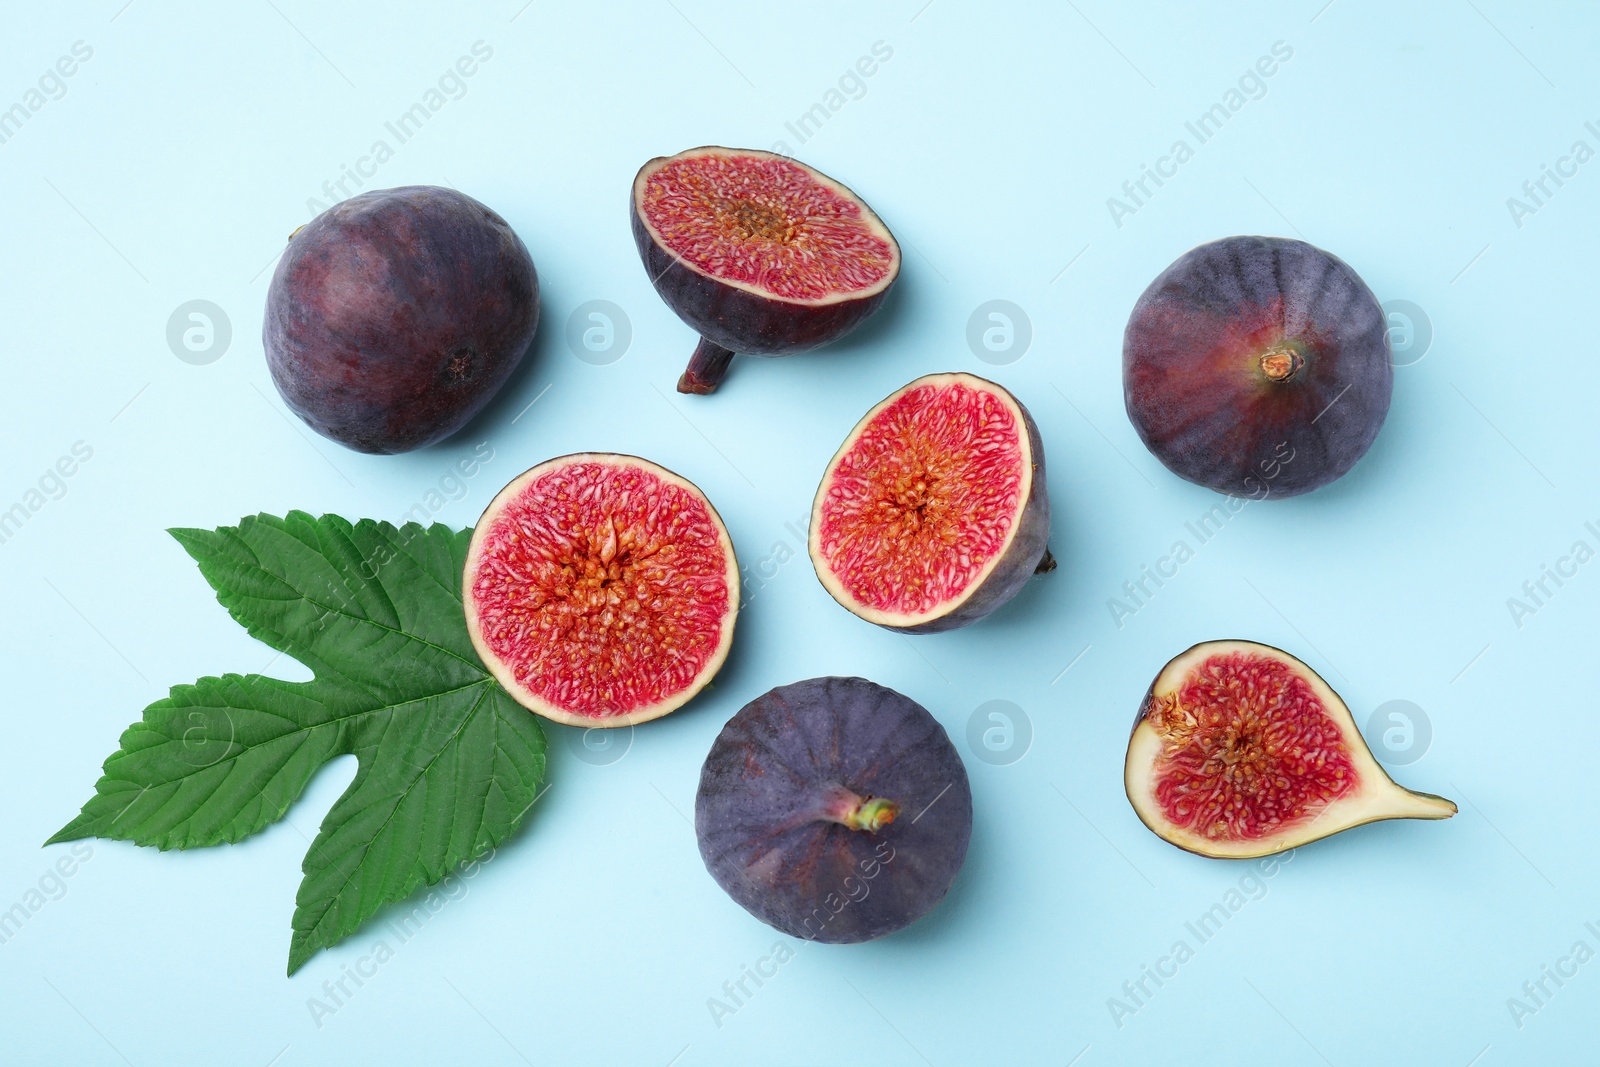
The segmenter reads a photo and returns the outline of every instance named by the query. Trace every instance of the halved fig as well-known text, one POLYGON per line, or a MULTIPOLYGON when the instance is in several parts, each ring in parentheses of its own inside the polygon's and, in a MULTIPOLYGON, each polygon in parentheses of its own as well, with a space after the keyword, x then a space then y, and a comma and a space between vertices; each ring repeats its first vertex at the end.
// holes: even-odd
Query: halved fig
POLYGON ((814 501, 809 538, 810 556, 822 585, 840 604, 867 621, 905 633, 928 633, 949 630, 981 619, 1017 594, 1032 575, 1055 568, 1047 547, 1050 517, 1042 444, 1036 424, 1024 406, 1002 386, 966 373, 941 373, 918 378, 877 404, 855 427, 830 462, 814 501))
POLYGON ((1368 749, 1346 704, 1323 679, 1297 658, 1276 648, 1242 639, 1200 643, 1170 661, 1156 676, 1142 704, 1130 740, 1125 767, 1126 792, 1139 818, 1158 836, 1185 850, 1214 858, 1251 858, 1284 851, 1364 823, 1397 818, 1444 819, 1456 814, 1456 804, 1439 796, 1407 790, 1391 780, 1368 749))
POLYGON ((965 860, 972 827, 972 797, 963 762, 940 723, 916 701, 863 678, 814 678, 773 689, 740 709, 718 735, 703 765, 695 806, 695 827, 700 851, 710 874, 733 899, 760 920, 792 936, 828 943, 854 943, 885 936, 919 919, 943 899, 965 860))
POLYGON ((739 600, 739 573, 731 540, 716 510, 695 485, 665 468, 634 456, 585 453, 551 459, 518 476, 493 499, 475 528, 466 557, 463 596, 469 635, 483 662, 506 690, 528 709, 557 722, 586 727, 616 727, 648 721, 679 708, 705 686, 722 666, 731 644, 739 600))
POLYGON ((1342 477, 1367 452, 1385 420, 1392 394, 1393 374, 1386 316, 1373 293, 1351 267, 1335 256, 1299 240, 1238 235, 1201 245, 1173 262, 1141 295, 1127 323, 1123 345, 1125 405, 1132 424, 1152 454, 1179 477, 1232 496, 1285 497, 1308 492, 1342 477))
POLYGON ((637 247, 653 285, 666 303, 702 337, 678 386, 679 392, 709 394, 721 383, 734 353, 768 356, 788 355, 828 344, 856 327, 880 306, 900 270, 900 250, 892 234, 865 202, 844 185, 793 159, 764 151, 707 146, 648 161, 635 176, 632 194, 632 227, 637 247))

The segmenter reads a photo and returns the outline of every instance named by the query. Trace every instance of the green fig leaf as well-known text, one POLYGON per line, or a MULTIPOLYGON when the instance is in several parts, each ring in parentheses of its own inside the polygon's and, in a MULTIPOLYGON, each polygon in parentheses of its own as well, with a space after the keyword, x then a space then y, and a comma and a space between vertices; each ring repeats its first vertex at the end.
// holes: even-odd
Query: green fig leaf
POLYGON ((483 667, 468 636, 461 604, 461 577, 471 532, 289 512, 284 518, 262 514, 214 531, 172 530, 234 619, 252 635, 314 671, 312 682, 288 682, 260 675, 225 675, 175 687, 126 730, 82 812, 48 843, 96 837, 181 849, 235 842, 281 818, 320 767, 336 755, 354 754, 359 762, 355 779, 331 809, 303 862, 288 963, 291 975, 317 951, 348 937, 385 904, 402 900, 499 844, 516 830, 537 798, 546 772, 546 742, 536 717, 512 700, 483 667))

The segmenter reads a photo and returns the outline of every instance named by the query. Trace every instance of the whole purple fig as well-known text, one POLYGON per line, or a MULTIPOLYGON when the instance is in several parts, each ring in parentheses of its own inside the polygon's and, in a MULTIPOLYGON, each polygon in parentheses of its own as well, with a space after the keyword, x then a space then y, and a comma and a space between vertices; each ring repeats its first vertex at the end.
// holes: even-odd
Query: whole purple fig
POLYGON ((318 433, 360 452, 399 453, 440 441, 465 425, 506 382, 530 345, 539 319, 539 283, 529 252, 504 219, 478 201, 452 190, 425 185, 366 192, 333 206, 293 234, 270 284, 262 339, 272 377, 287 405, 318 433))
POLYGON ((1386 417, 1394 388, 1387 316, 1373 292, 1344 260, 1302 241, 1278 237, 1235 236, 1207 243, 1187 252, 1163 271, 1138 299, 1125 329, 1123 355, 1125 406, 1135 430, 1156 458, 1180 477, 1225 494, 1256 499, 1297 496, 1328 484, 1349 472, 1372 445, 1386 417))
POLYGON ((701 854, 711 875, 734 900, 763 922, 793 936, 828 943, 858 943, 894 933, 927 914, 946 894, 964 861, 972 828, 971 792, 963 763, 942 726, 926 709, 903 695, 863 678, 816 678, 776 688, 746 705, 723 728, 704 763, 696 803, 695 825, 701 854))

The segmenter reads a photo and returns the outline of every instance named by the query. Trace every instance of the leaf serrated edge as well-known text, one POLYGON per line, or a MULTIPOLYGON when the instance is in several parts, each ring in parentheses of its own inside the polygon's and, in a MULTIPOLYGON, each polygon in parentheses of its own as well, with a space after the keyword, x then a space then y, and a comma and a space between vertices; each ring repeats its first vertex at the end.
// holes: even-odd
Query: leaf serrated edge
MULTIPOLYGON (((302 541, 308 548, 320 552, 319 544, 306 542, 291 525, 335 530, 351 543, 356 529, 373 530, 399 553, 405 555, 416 570, 457 601, 462 595, 461 572, 473 529, 455 529, 443 523, 404 523, 399 526, 385 520, 363 519, 353 524, 339 515, 327 514, 318 517, 296 508, 280 518, 264 512, 242 517, 236 526, 208 530, 188 527, 171 527, 166 530, 190 556, 231 618, 258 640, 282 653, 294 655, 289 648, 266 639, 265 633, 277 638, 287 647, 295 642, 265 627, 254 627, 237 616, 227 601, 238 595, 218 587, 207 573, 205 565, 226 555, 218 541, 225 539, 240 543, 258 569, 270 574, 242 536, 257 522, 302 541), (434 547, 444 551, 449 565, 444 569, 454 580, 442 580, 431 557, 434 547), (424 543, 421 556, 412 550, 420 533, 424 543)), ((498 846, 520 831, 530 811, 548 790, 548 739, 541 725, 535 720, 531 757, 533 795, 522 809, 507 818, 502 834, 487 825, 468 853, 475 854, 498 846)), ((126 840, 139 844, 131 838, 106 838, 90 829, 100 819, 82 809, 73 819, 45 841, 42 847, 93 837, 112 840, 126 840)), ((292 976, 318 952, 343 942, 350 933, 331 941, 301 937, 298 928, 292 935, 287 973, 292 976)), ((102 774, 94 790, 99 797, 101 783, 109 779, 108 765, 126 754, 125 742, 131 733, 150 729, 144 716, 152 710, 170 706, 181 686, 174 686, 166 697, 146 706, 139 720, 123 730, 117 749, 102 764, 102 774)), ((449 875, 448 869, 432 881, 420 873, 384 904, 398 904, 410 898, 419 888, 432 887, 449 875)), ((331 726, 343 729, 361 717, 404 706, 400 704, 368 709, 309 727, 308 731, 331 726)), ((202 681, 253 680, 303 686, 262 674, 230 675, 206 676, 190 686, 198 686, 202 681)), ((481 662, 464 661, 484 674, 483 680, 459 688, 486 684, 485 695, 500 687, 481 662)), ((360 620, 402 634, 454 659, 463 659, 449 650, 369 619, 360 620)), ((155 844, 161 850, 207 847, 240 839, 222 840, 200 844, 155 844)), ((151 787, 147 785, 125 804, 107 827, 115 824, 151 787)), ((270 822, 277 822, 285 815, 292 800, 270 822)), ((341 745, 334 755, 352 754, 350 748, 341 745)), ((467 715, 477 714, 482 695, 467 715)), ((356 925, 357 930, 371 918, 369 914, 356 925)), ((442 695, 430 693, 425 700, 442 695)), ((311 603, 324 606, 302 594, 311 603)))
MULTIPOLYGON (((532 789, 534 795, 520 812, 509 819, 504 833, 497 838, 491 830, 485 830, 486 838, 478 840, 468 852, 481 852, 484 847, 497 847, 520 829, 528 813, 548 789, 548 738, 536 717, 532 723, 537 744, 533 757, 536 766, 532 789)), ((341 943, 350 933, 339 935, 332 942, 319 932, 320 919, 308 929, 292 927, 288 974, 292 975, 319 951, 341 943)), ((435 886, 450 874, 448 869, 432 880, 420 874, 408 878, 393 896, 386 898, 385 904, 405 902, 421 888, 435 886)), ((452 741, 464 730, 471 717, 477 713, 484 699, 498 690, 503 698, 510 699, 492 677, 486 677, 487 685, 452 737, 452 741)), ((312 874, 307 866, 329 828, 326 818, 302 862, 302 876, 312 874)), ((362 846, 363 858, 374 841, 390 824, 403 803, 403 794, 377 831, 362 846)), ((327 895, 322 915, 326 916, 331 909, 331 904, 350 883, 351 878, 348 874, 334 892, 327 895)), ((329 813, 329 817, 360 783, 360 771, 358 777, 335 802, 329 813)), ((428 770, 425 766, 413 781, 412 790, 428 770)), ((299 914, 302 904, 297 892, 295 914, 299 914)), ((428 768, 441 756, 436 752, 429 762, 428 768)), ((370 919, 370 915, 357 924, 356 930, 370 919)))

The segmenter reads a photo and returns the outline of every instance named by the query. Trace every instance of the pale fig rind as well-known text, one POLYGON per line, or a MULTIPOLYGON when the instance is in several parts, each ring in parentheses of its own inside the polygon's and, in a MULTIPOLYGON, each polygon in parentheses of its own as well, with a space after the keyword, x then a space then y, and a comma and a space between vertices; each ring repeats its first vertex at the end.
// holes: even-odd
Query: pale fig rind
POLYGON ((1124 773, 1126 793, 1138 817, 1153 833, 1181 849, 1210 858, 1247 859, 1284 852, 1357 826, 1390 819, 1446 819, 1457 813, 1456 805, 1445 798, 1404 788, 1393 781, 1371 753, 1343 699, 1313 670, 1293 655, 1269 645, 1238 639, 1201 642, 1168 662, 1155 677, 1140 705, 1128 746, 1124 773), (1310 686, 1328 717, 1335 723, 1358 779, 1353 792, 1333 799, 1318 812, 1279 828, 1276 832, 1249 839, 1221 840, 1198 834, 1169 820, 1154 793, 1165 742, 1151 720, 1159 700, 1177 690, 1194 669, 1220 653, 1239 652, 1275 659, 1289 667, 1310 686))

